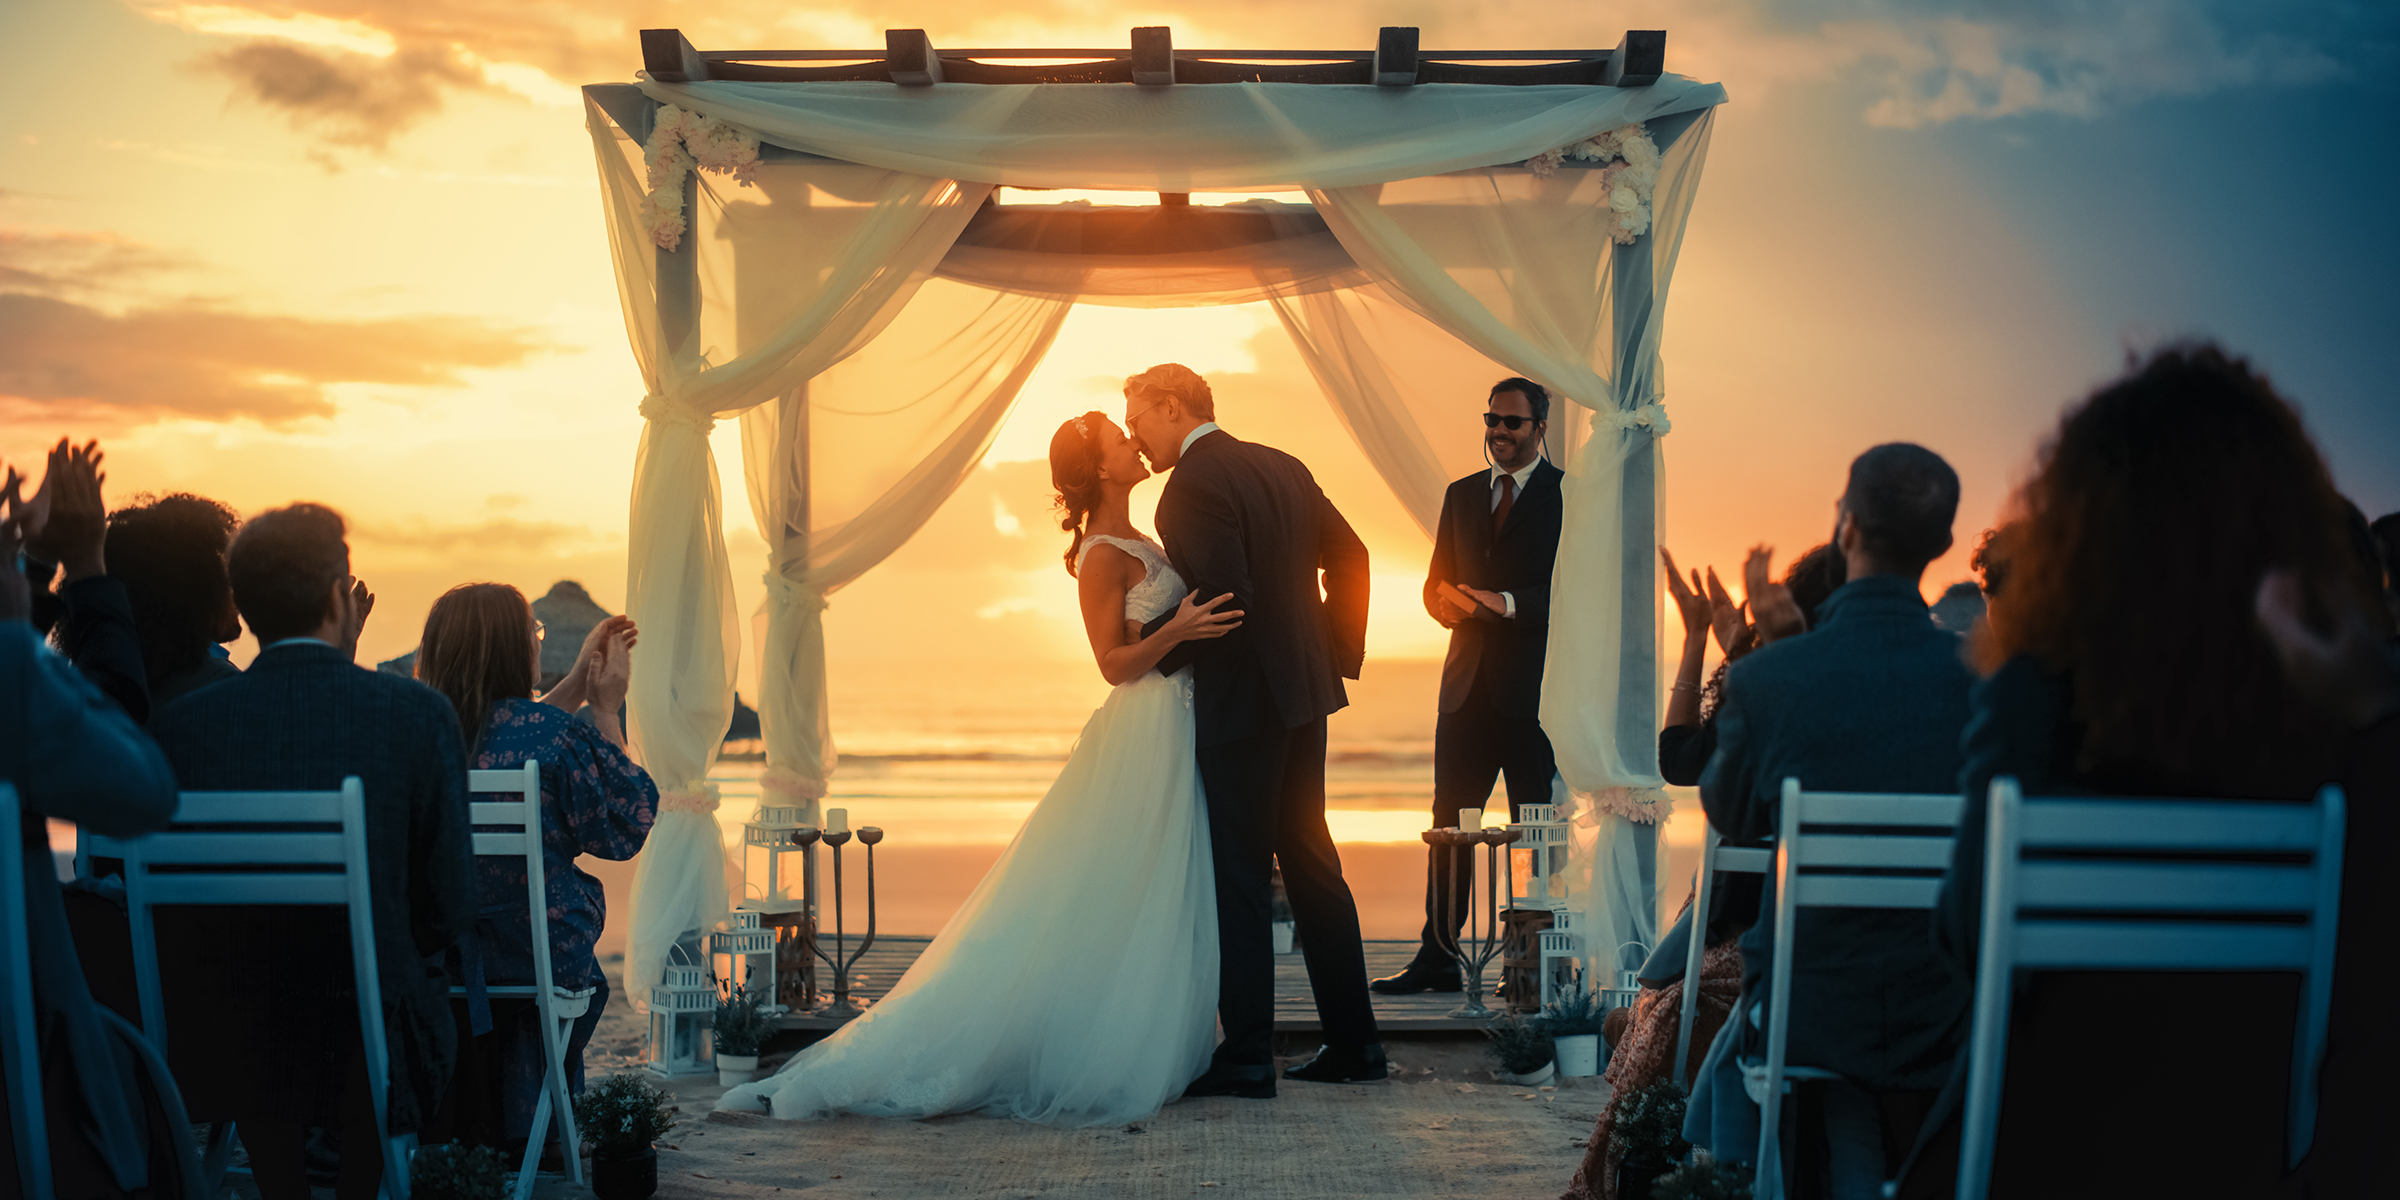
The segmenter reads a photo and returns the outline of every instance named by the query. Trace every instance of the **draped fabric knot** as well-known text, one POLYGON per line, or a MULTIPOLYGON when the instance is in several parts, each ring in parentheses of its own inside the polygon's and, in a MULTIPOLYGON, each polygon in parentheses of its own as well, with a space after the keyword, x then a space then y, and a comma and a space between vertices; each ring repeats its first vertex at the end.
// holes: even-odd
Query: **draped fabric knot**
POLYGON ((762 578, 770 597, 779 604, 786 606, 797 606, 804 603, 810 605, 812 611, 823 611, 829 608, 829 601, 824 594, 804 584, 797 583, 777 572, 769 571, 762 578))
POLYGON ((662 394, 650 393, 640 402, 639 411, 644 418, 654 423, 683 425, 696 430, 704 437, 712 432, 716 423, 713 416, 692 413, 679 407, 662 394))
POLYGON ((1583 811, 1577 814, 1577 823, 1588 827, 1603 815, 1615 815, 1643 824, 1663 825, 1671 813, 1672 803, 1664 788, 1613 786, 1590 793, 1574 793, 1583 811))
POLYGON ((680 789, 662 790, 658 807, 661 813, 680 811, 707 814, 714 813, 720 806, 719 788, 714 784, 703 780, 680 789))
POLYGON ((829 793, 828 781, 805 777, 787 768, 771 765, 760 776, 761 790, 776 799, 806 802, 822 799, 829 793))
POLYGON ((1654 401, 1629 410, 1604 410, 1595 413, 1595 424, 1620 432, 1628 432, 1638 427, 1648 429, 1653 436, 1663 436, 1671 431, 1671 423, 1662 402, 1654 401))

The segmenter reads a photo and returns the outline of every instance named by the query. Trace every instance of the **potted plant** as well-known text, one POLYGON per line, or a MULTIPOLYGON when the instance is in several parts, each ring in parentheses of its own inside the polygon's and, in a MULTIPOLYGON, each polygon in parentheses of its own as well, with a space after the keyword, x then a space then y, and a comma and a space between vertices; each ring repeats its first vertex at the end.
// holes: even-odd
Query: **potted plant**
POLYGON ((505 1200, 511 1181, 508 1164, 502 1155, 492 1147, 448 1144, 424 1147, 414 1155, 410 1165, 410 1189, 413 1200, 505 1200))
POLYGON ((1752 1200, 1754 1173, 1750 1165, 1717 1160, 1705 1150, 1695 1148, 1691 1163, 1659 1177, 1651 1185, 1650 1200, 1752 1200))
POLYGON ((1584 988, 1585 976, 1579 971, 1575 974, 1573 985, 1543 1008, 1538 1019, 1552 1037, 1557 1073, 1566 1077, 1594 1076, 1600 1073, 1602 1060, 1600 1040, 1607 1011, 1601 993, 1584 988))
POLYGON ((714 1017, 714 1060, 721 1086, 730 1087, 749 1082, 755 1077, 758 1062, 758 1054, 764 1042, 774 1031, 773 1019, 768 1013, 766 999, 746 989, 735 989, 719 1001, 714 1017))
POLYGON ((1660 1177, 1674 1171, 1691 1147, 1680 1134, 1685 1120, 1685 1096, 1672 1080, 1660 1080, 1628 1094, 1620 1105, 1610 1134, 1611 1147, 1618 1155, 1617 1189, 1620 1200, 1653 1200, 1653 1185, 1660 1177))
POLYGON ((592 1153, 591 1187, 599 1200, 647 1200, 657 1189, 655 1141, 674 1126, 672 1096, 636 1072, 620 1073, 585 1091, 575 1102, 575 1119, 592 1153))
POLYGON ((1554 1048, 1548 1030, 1539 1019, 1509 1014, 1495 1018, 1483 1030, 1489 1042, 1487 1048, 1500 1065, 1503 1078, 1509 1082, 1526 1086, 1537 1085, 1549 1079, 1553 1073, 1554 1048))

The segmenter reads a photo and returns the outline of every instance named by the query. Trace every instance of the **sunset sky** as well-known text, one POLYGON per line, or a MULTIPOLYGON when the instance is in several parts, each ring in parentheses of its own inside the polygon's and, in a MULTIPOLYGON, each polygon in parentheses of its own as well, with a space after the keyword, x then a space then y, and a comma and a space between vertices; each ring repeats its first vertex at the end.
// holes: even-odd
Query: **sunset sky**
MULTIPOLYGON (((1994 517, 2062 404, 2115 372, 2127 350, 2186 333, 2215 336, 2254 359, 2301 405, 2343 488, 2373 515, 2400 508, 2400 241, 2399 8, 2351 3, 2248 5, 2132 0, 1386 4, 863 3, 387 0, 7 0, 0 21, 20 84, 0 114, 0 458, 22 464, 62 434, 104 440, 112 504, 141 491, 196 490, 248 512, 302 498, 333 504, 352 518, 356 570, 382 595, 361 657, 404 653, 442 588, 487 577, 538 590, 572 576, 612 610, 623 603, 626 506, 642 391, 621 325, 576 85, 631 79, 643 26, 679 26, 702 48, 880 46, 885 25, 925 26, 937 45, 1118 45, 1131 25, 1169 24, 1180 47, 1370 47, 1378 24, 1419 24, 1426 47, 1610 47, 1627 26, 1668 30, 1668 69, 1728 87, 1670 303, 1665 541, 1687 562, 1733 570, 1748 543, 1771 541, 1786 559, 1824 537, 1847 459, 1879 440, 1918 440, 1949 457, 1965 480, 1961 548, 1994 517)), ((1211 376, 1233 431, 1301 453, 1370 542, 1379 590, 1370 649, 1384 658, 1438 655, 1441 634, 1414 601, 1428 548, 1324 407, 1271 314, 1238 310, 1081 310, 1072 318, 983 469, 910 547, 835 598, 827 619, 837 677, 898 662, 1071 658, 1083 652, 1040 457, 1056 421, 1087 408, 1120 409, 1113 381, 1161 360, 1182 360, 1211 376)), ((731 422, 716 434, 744 612, 755 606, 763 550, 741 503, 731 422)), ((1481 396, 1462 395, 1455 437, 1472 442, 1481 396)), ((1929 574, 1928 591, 1966 575, 1957 552, 1929 574)))

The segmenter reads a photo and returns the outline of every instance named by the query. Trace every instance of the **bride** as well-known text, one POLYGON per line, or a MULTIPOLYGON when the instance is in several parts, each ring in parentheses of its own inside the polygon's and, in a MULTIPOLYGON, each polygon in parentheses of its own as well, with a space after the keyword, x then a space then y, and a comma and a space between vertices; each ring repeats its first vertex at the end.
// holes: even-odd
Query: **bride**
POLYGON ((1061 1125, 1117 1124, 1152 1115, 1207 1067, 1215 1045, 1219 963, 1209 834, 1195 761, 1188 670, 1163 678, 1152 667, 1176 643, 1223 636, 1243 614, 1196 604, 1160 548, 1129 523, 1128 495, 1148 474, 1131 440, 1100 412, 1062 424, 1051 441, 1050 460, 1066 530, 1076 535, 1066 554, 1099 671, 1115 688, 1087 723, 1063 770, 988 875, 892 991, 865 1014, 798 1054, 772 1077, 727 1091, 718 1106, 804 1119, 837 1113, 908 1117, 975 1111, 1061 1125), (1151 637, 1140 637, 1140 625, 1171 610, 1177 615, 1151 637))

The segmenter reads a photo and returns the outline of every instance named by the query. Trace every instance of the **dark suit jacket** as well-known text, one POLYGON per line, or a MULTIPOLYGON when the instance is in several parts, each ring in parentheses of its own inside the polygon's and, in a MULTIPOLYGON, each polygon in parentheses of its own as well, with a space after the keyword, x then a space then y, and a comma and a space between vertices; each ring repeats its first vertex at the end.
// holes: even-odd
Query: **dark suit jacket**
POLYGON ((1560 486, 1564 472, 1546 461, 1538 462, 1497 536, 1492 527, 1491 472, 1487 469, 1453 482, 1446 492, 1423 596, 1428 611, 1439 617, 1445 609, 1435 593, 1443 582, 1513 595, 1517 616, 1510 618, 1482 609, 1453 627, 1442 674, 1439 711, 1456 712, 1481 672, 1497 716, 1536 718, 1547 640, 1550 586, 1563 513, 1560 486))
MULTIPOLYGON (((1769 645, 1737 662, 1727 674, 1718 719, 1718 746, 1699 784, 1709 821, 1729 840, 1751 841, 1778 832, 1781 781, 1795 776, 1810 790, 1953 793, 1961 761, 1959 742, 1973 677, 1960 659, 1958 638, 1935 627, 1913 581, 1871 575, 1847 584, 1824 603, 1814 632, 1769 645)), ((1802 951, 1794 964, 1789 1062, 1835 1070, 1872 1090, 1939 1089, 1967 1027, 1967 983, 1932 949, 1927 915, 1919 910, 1805 909, 1796 928, 1802 951)), ((1771 959, 1775 892, 1770 882, 1762 891, 1758 921, 1742 939, 1746 998, 1762 996, 1771 959)))
MULTIPOLYGON (((1230 592, 1229 607, 1246 612, 1241 628, 1222 638, 1181 644, 1157 665, 1161 675, 1193 667, 1197 744, 1219 745, 1273 729, 1300 727, 1347 705, 1342 678, 1357 679, 1363 661, 1369 596, 1369 566, 1367 550, 1300 461, 1286 453, 1215 430, 1193 442, 1175 467, 1160 497, 1156 521, 1172 564, 1202 601, 1230 592)), ((1150 623, 1153 630, 1171 618, 1168 613, 1150 623)))
MULTIPOLYGON (((298 643, 265 650, 248 671, 163 707, 150 726, 185 790, 334 790, 352 774, 364 783, 379 970, 392 1071, 391 1116, 395 1130, 416 1129, 441 1101, 455 1060, 455 1033, 438 956, 473 927, 478 901, 469 834, 464 758, 455 714, 445 697, 418 682, 362 669, 332 647, 298 643)), ((227 1102, 302 1123, 338 1124, 342 1073, 357 1030, 346 922, 336 909, 222 909, 208 915, 223 930, 225 985, 240 989, 223 1037, 237 1057, 227 1102)), ((170 1043, 184 1077, 182 1040, 170 1043)))

